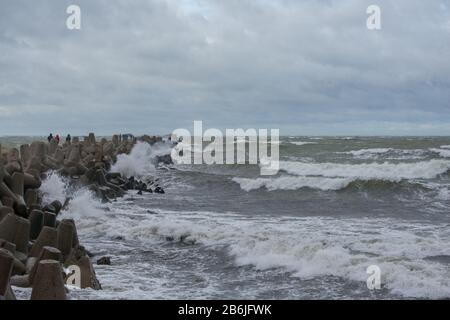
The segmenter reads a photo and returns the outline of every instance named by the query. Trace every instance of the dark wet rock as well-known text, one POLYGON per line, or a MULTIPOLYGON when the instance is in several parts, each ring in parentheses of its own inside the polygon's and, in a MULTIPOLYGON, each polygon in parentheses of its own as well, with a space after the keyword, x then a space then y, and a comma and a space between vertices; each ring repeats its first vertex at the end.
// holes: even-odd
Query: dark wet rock
POLYGON ((51 204, 44 206, 43 211, 50 212, 56 214, 57 212, 55 211, 57 211, 55 207, 51 204))
POLYGON ((168 155, 158 156, 156 157, 156 161, 158 164, 161 163, 168 165, 172 165, 173 163, 173 162, 172 158, 170 154, 166 154, 168 155))
POLYGON ((163 188, 158 186, 158 188, 157 186, 154 190, 154 192, 160 194, 164 194, 165 192, 163 188))
POLYGON ((105 256, 97 260, 97 265, 111 265, 111 260, 109 256, 105 256))

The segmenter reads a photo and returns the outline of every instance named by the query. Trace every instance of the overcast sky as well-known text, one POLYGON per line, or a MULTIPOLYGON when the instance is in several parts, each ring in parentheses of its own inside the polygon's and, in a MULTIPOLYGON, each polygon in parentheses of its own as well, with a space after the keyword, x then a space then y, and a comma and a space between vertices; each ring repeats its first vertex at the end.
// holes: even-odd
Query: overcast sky
POLYGON ((204 128, 280 128, 281 134, 332 135, 450 135, 450 0, 444 0, 314 0, 148 0, 144 1, 90 0, 67 1, 41 0, 0 0, 0 135, 65 133, 82 134, 93 131, 103 135, 118 132, 149 133, 168 133, 177 128, 191 128, 194 120, 204 120, 204 128), (366 9, 371 3, 381 6, 382 30, 370 32, 366 27, 366 9), (66 7, 74 3, 81 7, 82 30, 67 30, 66 25, 66 7))

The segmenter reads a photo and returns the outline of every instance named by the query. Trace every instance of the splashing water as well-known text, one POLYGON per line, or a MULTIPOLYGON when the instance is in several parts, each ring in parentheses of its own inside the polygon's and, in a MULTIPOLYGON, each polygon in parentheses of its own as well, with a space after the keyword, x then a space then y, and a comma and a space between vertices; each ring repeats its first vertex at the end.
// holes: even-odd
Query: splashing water
POLYGON ((101 210, 102 204, 88 188, 81 188, 74 190, 70 188, 69 179, 62 177, 55 172, 50 172, 47 177, 42 183, 40 190, 42 195, 44 204, 48 204, 55 200, 57 200, 64 204, 67 198, 71 199, 67 207, 63 211, 63 213, 67 214, 74 218, 77 218, 89 216, 101 215, 104 210, 101 210))
POLYGON ((170 154, 170 146, 163 144, 156 144, 152 146, 150 144, 143 142, 137 142, 129 154, 122 154, 118 155, 116 163, 112 166, 111 171, 114 172, 118 172, 127 177, 134 176, 140 178, 151 175, 154 175, 156 170, 155 165, 155 157, 170 154))
POLYGON ((46 179, 42 183, 40 190, 42 197, 43 204, 47 204, 55 200, 59 200, 63 204, 67 196, 68 181, 64 178, 57 174, 57 173, 53 171, 48 174, 46 179))

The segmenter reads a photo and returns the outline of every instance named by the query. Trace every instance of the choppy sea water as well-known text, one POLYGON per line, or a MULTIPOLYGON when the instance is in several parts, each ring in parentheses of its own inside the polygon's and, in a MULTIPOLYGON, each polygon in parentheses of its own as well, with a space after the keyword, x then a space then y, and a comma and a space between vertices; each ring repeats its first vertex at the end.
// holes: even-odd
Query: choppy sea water
MULTIPOLYGON (((96 271, 104 290, 72 290, 71 297, 77 299, 193 299, 198 298, 237 299, 361 299, 450 298, 450 175, 450 138, 284 137, 280 143, 281 169, 277 176, 261 177, 257 166, 243 165, 154 167, 152 163, 154 156, 165 152, 166 147, 138 145, 131 155, 121 159, 115 169, 131 174, 157 177, 166 190, 164 195, 128 193, 124 198, 102 205, 85 190, 76 190, 74 199, 64 216, 76 219, 81 242, 98 258, 105 255, 112 256, 112 266, 96 266, 96 271), (376 264, 381 269, 382 289, 368 290, 366 268, 376 264)), ((65 198, 68 192, 65 181, 56 175, 50 175, 42 187, 46 199, 65 198)), ((27 297, 27 290, 19 290, 17 295, 27 297)))

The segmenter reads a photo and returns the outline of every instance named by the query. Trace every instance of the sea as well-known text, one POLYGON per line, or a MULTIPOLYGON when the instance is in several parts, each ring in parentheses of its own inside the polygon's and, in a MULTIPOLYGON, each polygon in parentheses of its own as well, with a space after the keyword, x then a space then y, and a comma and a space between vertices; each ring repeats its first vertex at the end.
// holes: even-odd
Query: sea
MULTIPOLYGON (((138 143, 129 155, 121 155, 112 169, 126 175, 155 180, 165 189, 165 194, 128 192, 124 197, 109 203, 102 203, 86 189, 73 190, 65 179, 54 173, 49 173, 41 188, 44 201, 63 200, 70 195, 73 199, 61 218, 75 218, 81 243, 94 255, 93 262, 104 256, 111 256, 111 265, 94 265, 103 291, 72 289, 69 296, 73 299, 433 299, 450 298, 450 137, 314 137, 290 136, 280 138, 280 172, 273 176, 261 176, 259 165, 156 165, 154 158, 170 152, 171 145, 138 143), (371 283, 374 269, 380 282, 375 288, 371 283)), ((30 289, 13 288, 20 299, 29 297, 30 289)), ((7 145, 11 138, 2 137, 0 143, 7 145)))

